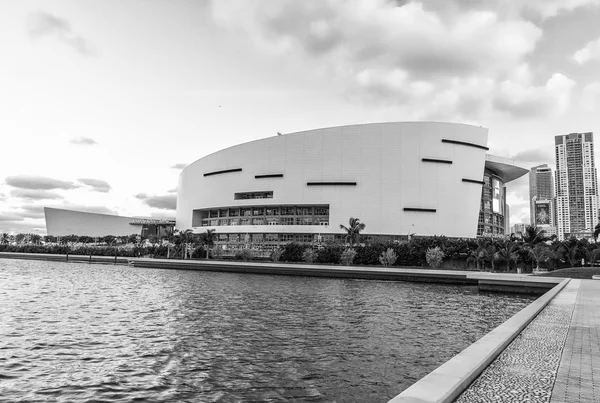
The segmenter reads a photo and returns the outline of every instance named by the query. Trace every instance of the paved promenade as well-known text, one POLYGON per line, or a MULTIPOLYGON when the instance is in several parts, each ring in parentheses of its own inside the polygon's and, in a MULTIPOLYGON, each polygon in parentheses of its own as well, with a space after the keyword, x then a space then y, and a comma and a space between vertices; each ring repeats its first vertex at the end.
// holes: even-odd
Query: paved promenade
POLYGON ((553 403, 600 402, 600 280, 581 280, 577 296, 575 309, 571 320, 569 329, 550 402, 553 403))
POLYGON ((465 391, 455 402, 459 403, 482 402, 546 402, 555 403, 600 402, 600 280, 572 280, 527 327, 465 391))

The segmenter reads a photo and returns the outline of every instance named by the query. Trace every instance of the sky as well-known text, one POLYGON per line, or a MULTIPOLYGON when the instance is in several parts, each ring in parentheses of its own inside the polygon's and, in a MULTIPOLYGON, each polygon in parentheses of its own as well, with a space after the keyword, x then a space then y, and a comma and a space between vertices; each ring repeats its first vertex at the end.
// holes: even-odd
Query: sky
MULTIPOLYGON (((339 125, 388 121, 445 121, 488 127, 490 153, 518 160, 525 168, 546 162, 554 168, 554 136, 574 132, 599 132, 600 80, 600 0, 227 0, 210 1, 172 0, 42 0, 0 0, 0 232, 45 232, 44 206, 132 216, 175 217, 177 176, 183 167, 208 154, 239 143, 285 133, 339 125)), ((512 224, 529 221, 527 177, 507 184, 512 224)))

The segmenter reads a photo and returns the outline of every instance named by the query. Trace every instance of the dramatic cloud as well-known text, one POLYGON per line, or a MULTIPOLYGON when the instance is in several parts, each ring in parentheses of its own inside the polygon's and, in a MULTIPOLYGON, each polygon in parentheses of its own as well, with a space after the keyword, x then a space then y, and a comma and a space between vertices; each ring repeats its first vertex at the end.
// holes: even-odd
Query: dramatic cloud
POLYGON ((44 190, 61 189, 66 190, 80 187, 72 182, 46 177, 25 175, 20 175, 18 176, 11 176, 6 178, 5 182, 9 185, 17 188, 37 190, 44 190))
POLYGON ((11 196, 18 197, 23 199, 36 200, 50 200, 63 199, 63 196, 54 192, 45 190, 23 189, 15 189, 11 191, 11 196))
POLYGON ((177 196, 174 194, 162 195, 158 195, 150 196, 144 193, 141 193, 134 196, 145 204, 151 207, 159 209, 170 210, 176 210, 176 204, 177 196))
POLYGON ((92 55, 95 53, 92 47, 87 40, 73 32, 70 23, 66 20, 45 12, 39 12, 30 14, 29 25, 29 33, 32 38, 51 37, 68 46, 77 52, 83 55, 92 55))
POLYGON ((94 145, 98 143, 93 139, 88 137, 87 137, 79 137, 70 140, 70 143, 78 145, 94 145))
POLYGON ((225 2, 215 1, 212 8, 213 18, 218 26, 241 34, 244 38, 265 51, 298 59, 302 58, 336 83, 348 100, 357 103, 394 106, 406 119, 431 119, 473 121, 488 117, 503 117, 507 114, 514 118, 551 116, 565 112, 569 105, 575 81, 558 72, 529 72, 529 59, 542 36, 542 29, 536 25, 540 20, 583 6, 600 4, 600 0, 575 0, 567 5, 553 0, 522 2, 515 6, 499 0, 399 1, 395 3, 385 0, 335 0, 311 2, 259 0, 255 1, 234 0, 225 2))
POLYGON ((189 165, 186 163, 177 163, 173 165, 172 164, 171 168, 176 169, 183 169, 189 165))
POLYGON ((92 190, 98 192, 107 193, 111 190, 111 186, 105 181, 96 179, 86 178, 81 178, 77 180, 83 184, 92 187, 92 190))

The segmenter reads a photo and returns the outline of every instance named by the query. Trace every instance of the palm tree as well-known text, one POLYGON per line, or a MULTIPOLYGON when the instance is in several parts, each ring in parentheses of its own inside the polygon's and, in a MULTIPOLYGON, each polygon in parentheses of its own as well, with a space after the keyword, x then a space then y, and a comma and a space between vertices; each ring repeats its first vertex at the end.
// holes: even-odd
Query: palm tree
POLYGON ((340 225, 340 229, 346 230, 345 242, 353 246, 360 243, 360 232, 365 229, 366 225, 360 222, 360 219, 352 217, 349 220, 349 226, 340 225))
POLYGON ((517 264, 518 258, 518 252, 520 248, 518 244, 510 241, 505 243, 503 247, 499 248, 493 257, 494 261, 508 264, 507 265, 507 269, 509 270, 517 264))
POLYGON ((209 259, 209 251, 214 245, 216 239, 215 230, 213 229, 207 229, 206 233, 201 233, 200 236, 200 244, 205 247, 206 247, 206 258, 209 259))
POLYGON ((477 246, 475 250, 471 252, 471 255, 468 260, 475 261, 476 263, 477 270, 481 271, 485 270, 485 266, 486 262, 491 262, 492 270, 493 272, 494 268, 494 264, 493 257, 496 251, 494 246, 490 244, 488 240, 480 238, 475 241, 477 246))
POLYGON ((545 231, 541 228, 534 225, 530 225, 525 228, 525 232, 523 235, 523 242, 527 244, 532 247, 539 243, 549 240, 549 238, 545 236, 545 231))
POLYGON ((536 261, 537 268, 536 266, 536 271, 540 271, 539 263, 544 261, 548 259, 549 255, 548 250, 548 246, 542 243, 538 243, 532 248, 528 248, 528 252, 532 259, 536 261))

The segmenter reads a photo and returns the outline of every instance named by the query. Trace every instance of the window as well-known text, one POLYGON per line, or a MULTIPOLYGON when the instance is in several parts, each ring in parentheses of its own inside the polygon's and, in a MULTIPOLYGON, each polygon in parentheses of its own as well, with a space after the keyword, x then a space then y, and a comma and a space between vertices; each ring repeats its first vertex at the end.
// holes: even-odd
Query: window
POLYGON ((250 192, 234 193, 234 200, 258 199, 273 198, 273 191, 266 191, 262 192, 250 192))
POLYGON ((315 215, 329 215, 329 208, 325 207, 315 207, 315 215))
POLYGON ((281 215, 284 216, 293 216, 295 212, 295 208, 293 207, 282 207, 281 210, 281 215))

